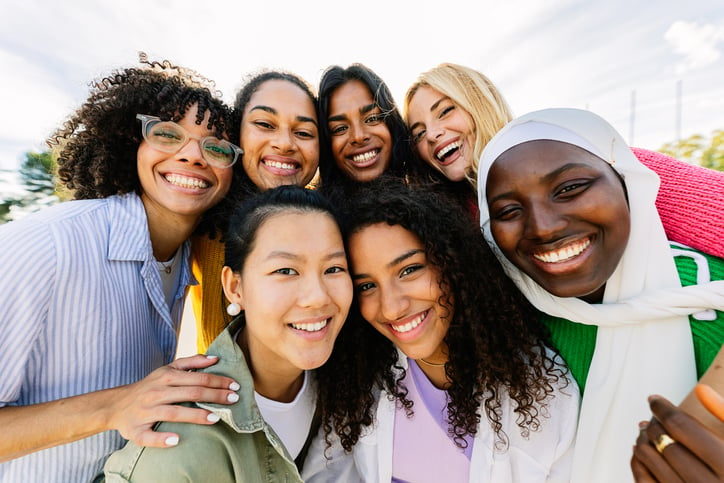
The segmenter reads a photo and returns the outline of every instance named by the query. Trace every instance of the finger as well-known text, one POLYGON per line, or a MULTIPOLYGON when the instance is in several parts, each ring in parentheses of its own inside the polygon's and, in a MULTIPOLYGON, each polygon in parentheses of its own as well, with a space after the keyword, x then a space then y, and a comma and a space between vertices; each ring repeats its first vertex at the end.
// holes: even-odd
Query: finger
POLYGON ((179 443, 180 439, 178 434, 170 432, 157 432, 149 429, 140 432, 132 438, 129 439, 140 446, 148 447, 167 448, 176 446, 179 443))
POLYGON ((159 386, 144 392, 137 398, 137 404, 142 407, 153 408, 160 406, 167 406, 180 403, 191 402, 222 404, 233 404, 239 400, 239 396, 236 392, 225 389, 214 389, 203 386, 172 385, 174 386, 159 386))
POLYGON ((695 392, 699 400, 705 408, 719 419, 724 422, 724 398, 708 385, 702 384, 697 384, 695 387, 695 392))
POLYGON ((151 380, 158 380, 162 385, 177 386, 201 386, 218 389, 227 389, 233 391, 238 391, 241 387, 234 379, 224 376, 203 372, 198 372, 185 370, 169 365, 158 369, 152 373, 151 380))
MULTIPOLYGON (((637 483, 654 483, 657 481, 654 476, 642 462, 634 454, 631 459, 630 465, 634 479, 637 483)), ((634 449, 635 452, 635 446, 634 449)))
POLYGON ((195 355, 176 359, 167 366, 182 370, 188 370, 205 368, 215 364, 219 360, 218 356, 214 356, 197 354, 195 355))
MULTIPOLYGON (((647 474, 655 481, 677 483, 683 481, 676 472, 663 457, 651 444, 646 443, 644 444, 638 444, 634 447, 633 456, 645 469, 647 474)), ((632 471, 634 469, 632 461, 632 471)), ((650 481, 644 479, 641 481, 650 481)))
MULTIPOLYGON (((660 440, 661 435, 666 435, 671 438, 659 421, 653 420, 649 425, 646 431, 650 440, 654 445, 652 449, 661 456, 676 473, 686 481, 706 481, 710 480, 715 476, 707 465, 705 461, 702 461, 701 454, 691 451, 681 442, 676 440, 664 446, 655 447, 660 440)), ((647 451, 649 461, 653 461, 653 453, 647 451)))
MULTIPOLYGON (((721 456, 724 452, 724 440, 718 437, 698 421, 664 399, 653 395, 650 399, 650 407, 662 429, 654 429, 654 433, 647 433, 653 442, 660 432, 665 432, 680 444, 667 447, 679 446, 672 451, 677 455, 676 464, 686 464, 685 461, 692 460, 701 461, 706 464, 719 474, 724 476, 724 460, 721 456), (683 457, 680 448, 685 448, 687 453, 695 455, 690 458, 683 457)), ((666 454, 667 459, 671 451, 666 454)), ((690 464, 698 464, 694 462, 690 464)))

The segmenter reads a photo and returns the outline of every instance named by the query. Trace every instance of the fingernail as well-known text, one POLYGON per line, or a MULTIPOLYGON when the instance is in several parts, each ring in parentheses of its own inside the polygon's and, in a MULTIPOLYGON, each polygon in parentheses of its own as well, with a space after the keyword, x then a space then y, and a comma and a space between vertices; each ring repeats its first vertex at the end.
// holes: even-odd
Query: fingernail
POLYGON ((648 425, 648 421, 640 421, 638 424, 639 429, 645 429, 648 425))
POLYGON ((240 385, 236 382, 232 382, 229 386, 229 389, 233 391, 237 391, 240 389, 240 385))
POLYGON ((179 437, 177 436, 170 436, 172 437, 168 437, 165 441, 165 444, 168 446, 176 446, 179 442, 179 437))
POLYGON ((234 403, 238 401, 239 399, 239 395, 235 393, 232 393, 227 396, 227 401, 231 403, 234 403))
POLYGON ((220 418, 217 414, 213 413, 209 413, 206 418, 207 420, 208 421, 214 423, 218 422, 220 419, 220 418))
POLYGON ((211 355, 206 355, 206 358, 209 359, 217 359, 218 357, 219 356, 211 355))

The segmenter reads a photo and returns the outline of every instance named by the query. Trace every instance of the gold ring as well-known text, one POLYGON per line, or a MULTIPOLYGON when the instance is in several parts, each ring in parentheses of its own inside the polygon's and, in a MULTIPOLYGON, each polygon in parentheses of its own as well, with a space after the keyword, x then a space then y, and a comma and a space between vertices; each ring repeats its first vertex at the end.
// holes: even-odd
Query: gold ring
POLYGON ((654 443, 655 447, 659 453, 663 453, 663 450, 672 444, 677 442, 667 434, 662 432, 656 439, 654 443))

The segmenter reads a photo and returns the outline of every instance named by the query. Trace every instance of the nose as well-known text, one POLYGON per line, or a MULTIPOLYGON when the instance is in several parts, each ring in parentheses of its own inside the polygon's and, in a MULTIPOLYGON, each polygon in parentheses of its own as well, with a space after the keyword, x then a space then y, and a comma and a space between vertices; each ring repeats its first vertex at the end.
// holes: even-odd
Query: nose
POLYGON ((289 131, 284 129, 279 129, 276 133, 276 135, 273 140, 272 145, 274 148, 284 153, 292 151, 294 143, 293 137, 289 131))
POLYGON ((438 124, 434 123, 430 123, 426 130, 425 136, 429 142, 433 143, 437 141, 441 137, 442 137, 444 133, 444 129, 438 124))
POLYGON ((366 143, 369 139, 369 135, 365 127, 362 123, 356 122, 358 123, 353 123, 350 127, 350 140, 351 144, 355 144, 360 145, 366 143))
POLYGON ((298 293, 299 306, 306 307, 317 308, 326 306, 330 303, 331 299, 328 288, 321 277, 315 274, 306 277, 301 284, 301 287, 298 293))
POLYGON ((548 203, 534 203, 529 206, 525 222, 525 237, 529 239, 544 241, 552 240, 558 237, 558 233, 567 226, 567 218, 559 212, 561 211, 548 203))
POLYGON ((380 289, 380 314, 384 322, 391 322, 397 320, 406 315, 410 306, 410 302, 409 299, 403 291, 393 284, 392 284, 380 289))
POLYGON ((178 151, 177 155, 179 160, 192 163, 200 166, 207 165, 206 160, 204 159, 201 147, 201 141, 195 138, 189 138, 188 142, 178 151))

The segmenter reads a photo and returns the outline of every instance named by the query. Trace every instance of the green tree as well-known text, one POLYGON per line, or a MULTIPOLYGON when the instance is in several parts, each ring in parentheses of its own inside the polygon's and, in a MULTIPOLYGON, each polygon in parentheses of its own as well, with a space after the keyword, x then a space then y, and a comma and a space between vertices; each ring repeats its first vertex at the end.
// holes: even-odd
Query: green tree
MULTIPOLYGON (((7 195, 0 195, 0 224, 15 219, 29 212, 35 211, 45 206, 58 202, 59 198, 56 193, 56 187, 54 175, 55 165, 51 153, 46 151, 41 153, 27 152, 26 157, 18 170, 19 189, 7 195)), ((6 175, 15 174, 9 170, 5 170, 6 175)), ((5 188, 2 192, 9 192, 5 188)))
POLYGON ((703 166, 709 168, 724 171, 724 130, 715 130, 712 134, 710 138, 697 134, 691 136, 677 141, 664 144, 659 151, 686 162, 703 166))

